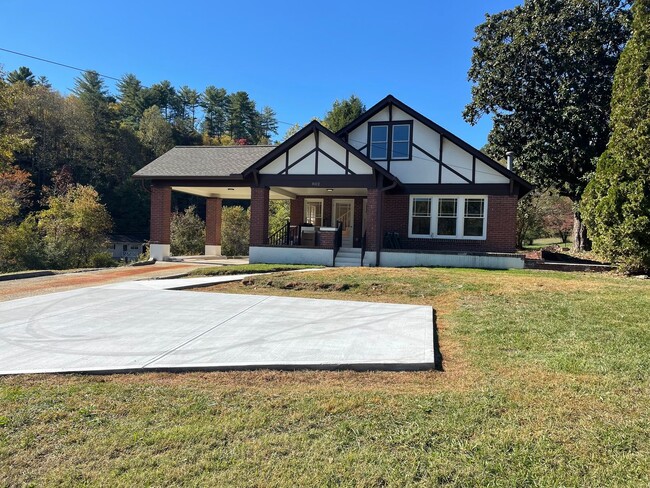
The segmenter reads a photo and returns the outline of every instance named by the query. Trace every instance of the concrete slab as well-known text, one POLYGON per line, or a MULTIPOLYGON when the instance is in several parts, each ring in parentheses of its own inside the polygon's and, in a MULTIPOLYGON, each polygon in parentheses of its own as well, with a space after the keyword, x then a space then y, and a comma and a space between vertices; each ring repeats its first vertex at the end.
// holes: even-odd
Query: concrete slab
POLYGON ((148 289, 147 281, 127 283, 58 293, 0 303, 0 374, 60 372, 112 372, 150 370, 200 370, 274 368, 283 369, 317 368, 322 369, 348 368, 355 369, 429 369, 434 367, 433 313, 430 307, 390 304, 245 295, 218 294, 148 289))

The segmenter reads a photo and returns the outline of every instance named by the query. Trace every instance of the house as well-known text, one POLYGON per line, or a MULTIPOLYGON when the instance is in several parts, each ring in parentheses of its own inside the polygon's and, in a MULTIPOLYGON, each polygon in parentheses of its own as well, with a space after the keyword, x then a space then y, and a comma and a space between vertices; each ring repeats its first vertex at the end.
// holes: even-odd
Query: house
POLYGON ((108 242, 109 242, 107 251, 111 254, 113 258, 119 260, 124 259, 129 261, 136 260, 144 251, 145 241, 132 236, 114 234, 109 236, 108 242))
POLYGON ((315 120, 278 146, 176 147, 135 173, 134 178, 151 180, 151 255, 159 260, 169 257, 171 198, 172 190, 206 197, 206 254, 220 254, 221 203, 224 198, 250 200, 251 219, 249 256, 252 263, 296 263, 334 265, 397 266, 435 265, 497 268, 523 267, 523 259, 514 254, 516 243, 516 208, 518 199, 531 190, 531 185, 508 169, 397 99, 389 95, 335 135, 315 120), (280 229, 269 229, 269 202, 273 199, 290 200, 290 221, 280 229))

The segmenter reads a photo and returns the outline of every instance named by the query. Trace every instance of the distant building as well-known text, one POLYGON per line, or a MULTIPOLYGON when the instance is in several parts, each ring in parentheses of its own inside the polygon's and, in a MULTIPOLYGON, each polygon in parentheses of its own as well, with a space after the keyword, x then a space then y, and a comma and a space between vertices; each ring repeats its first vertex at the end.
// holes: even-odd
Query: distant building
POLYGON ((143 253, 145 244, 144 240, 133 236, 115 234, 109 236, 109 241, 108 252, 111 253, 112 257, 119 260, 124 259, 129 261, 136 260, 143 253))

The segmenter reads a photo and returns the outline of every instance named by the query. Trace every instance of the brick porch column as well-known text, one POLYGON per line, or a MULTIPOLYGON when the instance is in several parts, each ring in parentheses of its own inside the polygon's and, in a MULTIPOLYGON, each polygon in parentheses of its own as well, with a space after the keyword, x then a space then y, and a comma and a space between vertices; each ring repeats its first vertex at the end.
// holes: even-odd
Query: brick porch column
POLYGON ((164 260, 170 256, 170 232, 171 210, 171 187, 167 185, 157 183, 153 183, 151 187, 151 205, 150 228, 150 257, 159 260, 164 260))
POLYGON ((290 225, 298 225, 304 223, 304 197, 298 196, 290 201, 290 225))
POLYGON ((367 190, 366 219, 366 256, 363 264, 376 265, 376 257, 381 244, 381 236, 379 235, 381 227, 379 220, 381 218, 382 192, 378 189, 371 188, 367 190))
POLYGON ((268 237, 269 227, 269 189, 253 187, 251 191, 250 218, 250 247, 264 245, 268 237))
POLYGON ((217 256, 221 255, 221 234, 222 212, 222 198, 206 198, 206 221, 205 256, 217 256))

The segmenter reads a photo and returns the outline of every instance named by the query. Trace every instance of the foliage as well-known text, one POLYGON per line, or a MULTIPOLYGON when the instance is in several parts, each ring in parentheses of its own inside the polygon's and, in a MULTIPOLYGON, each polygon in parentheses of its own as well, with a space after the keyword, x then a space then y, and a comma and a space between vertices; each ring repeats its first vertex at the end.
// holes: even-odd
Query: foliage
POLYGON ((171 239, 170 250, 171 254, 177 256, 202 254, 204 252, 205 240, 205 224, 201 218, 196 214, 196 207, 192 204, 182 212, 173 212, 170 225, 171 239))
POLYGON ((366 110, 366 108, 362 101, 355 95, 351 95, 349 99, 345 100, 335 100, 331 109, 325 116, 322 124, 333 132, 337 132, 338 131, 363 114, 366 110))
POLYGON ((174 145, 172 127, 170 123, 162 116, 158 107, 155 105, 144 111, 139 125, 139 129, 137 133, 138 137, 144 146, 151 150, 154 156, 158 157, 171 149, 174 145))
MULTIPOLYGON (((482 115, 491 114, 493 127, 489 135, 490 153, 496 157, 511 149, 516 155, 516 168, 526 177, 541 188, 550 188, 578 203, 594 169, 594 160, 604 151, 610 131, 609 124, 610 102, 614 70, 622 48, 628 37, 626 0, 526 0, 523 5, 494 15, 488 15, 485 22, 477 27, 469 79, 473 82, 471 103, 465 109, 464 118, 474 125, 482 115)), ((585 245, 579 212, 576 212, 576 246, 585 245)))
POLYGON ((542 195, 542 206, 544 230, 547 236, 556 236, 560 238, 563 244, 566 244, 573 228, 573 205, 569 198, 547 192, 542 195))
POLYGON ((633 35, 624 50, 616 70, 612 103, 612 134, 607 150, 599 159, 596 174, 588 186, 583 203, 589 233, 594 242, 595 250, 611 261, 619 264, 622 269, 632 272, 650 272, 650 0, 635 0, 632 9, 634 17, 632 27, 633 35))
POLYGON ((250 231, 250 212, 239 206, 229 206, 222 209, 221 246, 221 253, 225 256, 243 256, 248 254, 250 231))
POLYGON ((96 268, 101 268, 114 267, 118 266, 118 261, 112 257, 112 255, 106 252, 101 252, 91 255, 89 261, 89 266, 96 268))
POLYGON ((49 266, 58 269, 83 267, 88 265, 91 256, 105 250, 107 239, 107 234, 112 230, 112 223, 110 215, 100 200, 97 191, 89 185, 74 184, 64 194, 53 194, 46 199, 46 208, 37 213, 38 226, 43 235, 44 250, 49 266))
POLYGON ((34 215, 30 215, 18 224, 9 223, 2 226, 2 232, 0 232, 0 272, 9 272, 25 270, 33 270, 42 269, 46 264, 44 258, 41 242, 41 237, 36 220, 34 215))
POLYGON ((540 192, 530 192, 518 202, 517 211, 517 244, 520 249, 526 245, 530 245, 536 239, 544 235, 544 214, 540 192))
POLYGON ((269 229, 271 234, 280 229, 281 227, 286 225, 286 223, 290 218, 290 206, 288 200, 269 200, 269 229))
POLYGON ((28 67, 22 66, 16 70, 11 72, 7 76, 7 83, 13 84, 22 82, 30 86, 34 86, 37 82, 31 70, 28 67))
POLYGON ((0 165, 0 225, 9 221, 18 216, 22 208, 29 205, 32 192, 33 184, 30 179, 30 174, 11 165, 5 165, 5 170, 0 165))

